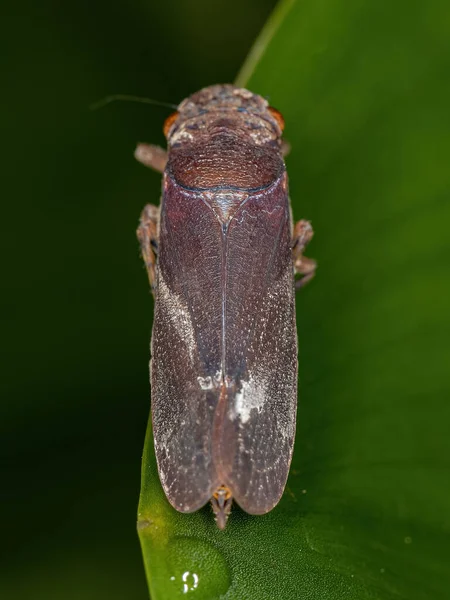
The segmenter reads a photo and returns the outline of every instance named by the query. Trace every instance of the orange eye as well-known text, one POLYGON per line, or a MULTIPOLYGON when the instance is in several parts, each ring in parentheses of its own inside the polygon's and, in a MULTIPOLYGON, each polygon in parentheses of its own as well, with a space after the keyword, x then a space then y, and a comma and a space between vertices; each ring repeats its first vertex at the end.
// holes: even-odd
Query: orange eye
POLYGON ((276 109, 270 106, 269 105, 268 109, 271 114, 275 119, 277 122, 279 126, 281 131, 283 131, 285 124, 284 119, 281 113, 276 109))
POLYGON ((165 136, 168 137, 168 134, 171 127, 178 117, 178 111, 176 111, 170 115, 165 121, 164 123, 163 130, 165 136))

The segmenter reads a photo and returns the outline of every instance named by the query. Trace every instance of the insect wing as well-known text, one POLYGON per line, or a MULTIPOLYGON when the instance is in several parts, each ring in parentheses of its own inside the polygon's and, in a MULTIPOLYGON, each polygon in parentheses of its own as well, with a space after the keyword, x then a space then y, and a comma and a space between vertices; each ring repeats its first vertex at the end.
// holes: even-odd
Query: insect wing
POLYGON ((193 512, 208 502, 219 483, 212 460, 212 440, 213 424, 220 391, 216 381, 221 368, 221 333, 222 319, 220 226, 210 209, 199 199, 191 196, 187 200, 179 188, 169 182, 163 197, 159 241, 159 263, 155 303, 155 314, 152 338, 152 414, 156 455, 161 482, 168 499, 178 511, 193 512))
POLYGON ((295 432, 297 393, 297 343, 291 248, 291 230, 289 206, 285 186, 280 182, 271 192, 250 198, 235 216, 230 225, 227 238, 226 287, 226 367, 228 378, 227 407, 223 414, 222 435, 220 443, 220 472, 241 508, 252 514, 262 514, 272 509, 278 502, 284 490, 292 455, 295 432))

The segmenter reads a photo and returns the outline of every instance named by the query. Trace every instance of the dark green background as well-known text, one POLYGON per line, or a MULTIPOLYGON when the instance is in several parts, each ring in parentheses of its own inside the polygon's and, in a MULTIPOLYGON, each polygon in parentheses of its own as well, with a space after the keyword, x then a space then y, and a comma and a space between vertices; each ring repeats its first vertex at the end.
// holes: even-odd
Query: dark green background
POLYGON ((0 432, 2 448, 0 597, 9 600, 146 599, 147 590, 135 524, 139 489, 140 461, 149 407, 148 364, 152 303, 134 232, 142 205, 158 200, 161 178, 136 163, 132 156, 136 141, 164 143, 161 126, 170 110, 136 104, 114 104, 91 114, 89 104, 110 93, 137 94, 175 103, 205 85, 233 80, 246 54, 275 3, 271 0, 168 2, 133 1, 125 2, 9 2, 2 9, 1 95, 2 163, 1 223, 2 287, 2 356, 0 432))

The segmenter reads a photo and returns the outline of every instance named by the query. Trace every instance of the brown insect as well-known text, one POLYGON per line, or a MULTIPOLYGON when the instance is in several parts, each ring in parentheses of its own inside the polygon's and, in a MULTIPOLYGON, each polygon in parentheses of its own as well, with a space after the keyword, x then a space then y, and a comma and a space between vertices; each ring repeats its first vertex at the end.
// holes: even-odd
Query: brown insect
POLYGON ((218 527, 224 529, 233 500, 248 514, 266 514, 279 502, 285 486, 292 455, 295 433, 297 394, 297 343, 294 290, 313 277, 316 263, 302 254, 314 231, 308 221, 299 221, 293 229, 281 136, 284 125, 282 116, 260 96, 231 85, 216 85, 204 89, 184 100, 163 125, 168 142, 168 150, 139 143, 135 157, 142 163, 164 173, 161 206, 146 205, 141 216, 138 236, 155 300, 155 309, 151 348, 152 415, 155 447, 160 479, 169 502, 180 512, 194 512, 211 500, 218 527), (295 282, 295 272, 303 276, 295 282))

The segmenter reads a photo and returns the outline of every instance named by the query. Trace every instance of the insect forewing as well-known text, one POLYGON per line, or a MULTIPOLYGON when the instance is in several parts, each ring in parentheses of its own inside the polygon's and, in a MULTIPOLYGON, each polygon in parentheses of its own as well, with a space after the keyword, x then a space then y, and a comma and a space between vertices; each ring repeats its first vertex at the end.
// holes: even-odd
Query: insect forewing
POLYGON ((152 338, 152 413, 156 454, 161 481, 168 499, 177 510, 184 512, 194 511, 206 504, 219 484, 212 459, 213 424, 220 392, 217 376, 221 368, 221 328, 222 320, 220 226, 210 209, 199 199, 185 198, 179 189, 172 189, 170 193, 164 193, 162 216, 160 227, 159 264, 156 294, 154 327, 152 338))
POLYGON ((231 222, 227 238, 225 322, 226 326, 226 370, 228 377, 227 407, 223 414, 220 443, 220 469, 222 477, 230 488, 237 503, 248 513, 259 514, 267 512, 277 504, 284 490, 290 464, 294 442, 297 394, 297 345, 291 249, 291 230, 288 200, 284 186, 279 182, 270 193, 252 196, 240 209, 231 222))

